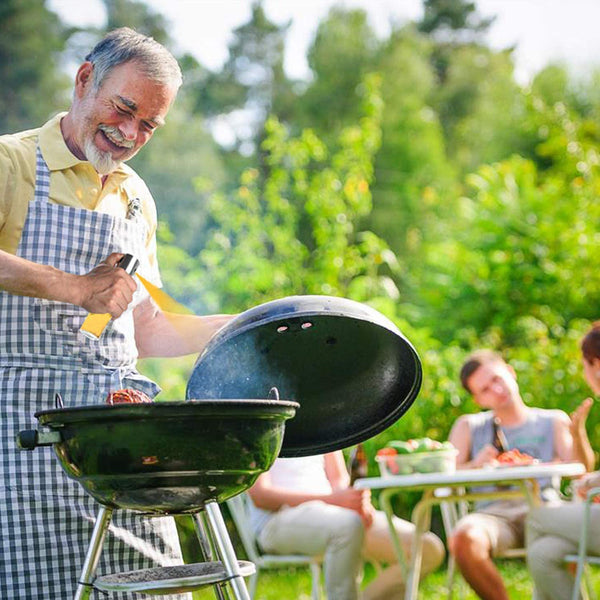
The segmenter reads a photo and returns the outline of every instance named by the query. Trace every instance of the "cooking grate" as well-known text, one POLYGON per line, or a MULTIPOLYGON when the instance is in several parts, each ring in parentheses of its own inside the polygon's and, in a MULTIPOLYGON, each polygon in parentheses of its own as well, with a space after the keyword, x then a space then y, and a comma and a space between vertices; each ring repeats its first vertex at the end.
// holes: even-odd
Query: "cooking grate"
MULTIPOLYGON (((213 561, 186 565, 145 569, 115 574, 99 577, 94 581, 93 587, 106 592, 142 592, 148 594, 163 594, 167 592, 171 594, 183 593, 197 590, 208 585, 225 581, 229 579, 222 563, 213 561)), ((247 561, 238 561, 240 573, 243 577, 253 575, 256 571, 254 564, 247 561)))

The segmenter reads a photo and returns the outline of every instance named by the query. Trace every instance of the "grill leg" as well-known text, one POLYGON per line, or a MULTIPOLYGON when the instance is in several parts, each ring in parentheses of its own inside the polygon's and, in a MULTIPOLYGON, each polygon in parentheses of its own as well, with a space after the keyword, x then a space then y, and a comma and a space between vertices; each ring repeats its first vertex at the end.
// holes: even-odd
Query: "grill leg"
MULTIPOLYGON (((200 545, 202 556, 205 561, 212 562, 217 560, 216 553, 213 540, 210 534, 210 527, 207 521, 205 512, 200 512, 195 514, 194 515, 193 520, 198 540, 200 545)), ((225 600, 230 596, 226 593, 225 584, 216 583, 212 586, 217 600, 225 600)))
POLYGON ((238 561, 224 521, 217 502, 213 501, 208 501, 205 506, 209 524, 226 572, 230 578, 229 582, 232 588, 235 600, 251 600, 243 578, 240 572, 238 561))
POLYGON ((111 520, 113 509, 103 506, 101 506, 96 519, 92 535, 78 584, 74 600, 86 600, 90 597, 92 590, 92 584, 99 559, 102 550, 103 542, 111 520))

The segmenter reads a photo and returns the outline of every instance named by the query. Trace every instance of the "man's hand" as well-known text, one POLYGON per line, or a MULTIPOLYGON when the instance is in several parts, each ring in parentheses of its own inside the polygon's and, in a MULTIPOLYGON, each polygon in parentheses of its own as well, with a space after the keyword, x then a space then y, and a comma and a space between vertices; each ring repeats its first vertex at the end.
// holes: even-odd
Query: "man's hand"
POLYGON ((488 465, 496 465, 499 452, 493 445, 487 444, 481 449, 473 459, 469 465, 473 468, 479 468, 488 465))
POLYGON ((87 274, 78 277, 78 299, 77 304, 91 313, 103 314, 108 313, 116 320, 127 308, 132 299, 137 287, 135 280, 121 268, 115 266, 124 255, 119 253, 113 253, 100 264, 87 274))
POLYGON ((585 430, 586 426, 586 421, 593 403, 592 398, 586 398, 570 415, 571 422, 570 425, 570 430, 573 436, 585 430))
POLYGON ((328 498, 327 502, 331 504, 343 507, 355 511, 360 515, 366 529, 372 524, 373 520, 374 509, 371 503, 371 494, 370 490, 363 490, 352 488, 346 488, 334 491, 328 498))
POLYGON ((586 421, 591 408, 593 404, 592 398, 587 398, 571 413, 569 422, 567 421, 568 428, 567 435, 570 435, 572 443, 572 452, 566 456, 566 460, 576 460, 582 462, 588 471, 593 471, 595 463, 595 456, 589 440, 586 428, 586 421))

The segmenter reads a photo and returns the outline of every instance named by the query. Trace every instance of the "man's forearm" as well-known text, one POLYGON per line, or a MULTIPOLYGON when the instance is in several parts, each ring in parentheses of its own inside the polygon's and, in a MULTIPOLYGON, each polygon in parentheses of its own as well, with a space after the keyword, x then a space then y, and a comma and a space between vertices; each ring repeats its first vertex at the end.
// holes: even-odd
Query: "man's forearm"
POLYGON ((150 299, 146 299, 134 309, 135 335, 140 358, 149 357, 173 357, 200 353, 215 333, 232 318, 232 315, 210 315, 204 316, 175 314, 161 311, 150 299))
POLYGON ((76 303, 73 292, 74 288, 73 283, 76 276, 59 270, 51 266, 35 263, 0 250, 0 289, 16 295, 35 297, 58 301, 76 303))
POLYGON ((575 460, 581 462, 585 467, 587 471, 593 471, 595 464, 595 456, 585 429, 584 427, 583 431, 579 430, 573 433, 573 456, 575 460))

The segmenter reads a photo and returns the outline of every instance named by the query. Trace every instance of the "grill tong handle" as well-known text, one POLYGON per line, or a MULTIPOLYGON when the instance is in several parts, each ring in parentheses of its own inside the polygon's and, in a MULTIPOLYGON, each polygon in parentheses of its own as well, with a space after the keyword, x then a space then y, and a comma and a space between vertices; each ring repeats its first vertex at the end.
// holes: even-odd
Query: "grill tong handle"
POLYGON ((23 430, 17 434, 16 439, 17 447, 21 450, 33 450, 37 447, 42 446, 50 446, 56 443, 60 443, 62 440, 60 432, 40 432, 37 430, 23 430))

